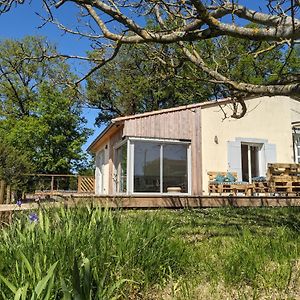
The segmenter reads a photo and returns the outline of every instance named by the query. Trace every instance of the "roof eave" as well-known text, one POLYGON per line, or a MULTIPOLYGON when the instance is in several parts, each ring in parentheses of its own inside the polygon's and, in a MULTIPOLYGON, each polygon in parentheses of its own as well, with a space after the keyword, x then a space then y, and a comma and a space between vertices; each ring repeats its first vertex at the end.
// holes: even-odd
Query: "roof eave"
POLYGON ((94 149, 93 148, 104 136, 105 135, 109 132, 112 127, 115 126, 115 123, 110 123, 110 124, 106 126, 106 127, 94 140, 88 147, 87 150, 89 152, 96 152, 92 150, 94 149))

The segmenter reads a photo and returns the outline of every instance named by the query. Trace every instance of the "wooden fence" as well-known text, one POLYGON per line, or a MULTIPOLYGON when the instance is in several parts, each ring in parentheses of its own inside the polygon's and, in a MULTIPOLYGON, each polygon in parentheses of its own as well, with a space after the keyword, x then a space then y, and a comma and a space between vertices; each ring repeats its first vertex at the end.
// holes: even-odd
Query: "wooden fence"
POLYGON ((78 193, 81 193, 94 192, 95 188, 95 178, 92 176, 78 176, 78 193))

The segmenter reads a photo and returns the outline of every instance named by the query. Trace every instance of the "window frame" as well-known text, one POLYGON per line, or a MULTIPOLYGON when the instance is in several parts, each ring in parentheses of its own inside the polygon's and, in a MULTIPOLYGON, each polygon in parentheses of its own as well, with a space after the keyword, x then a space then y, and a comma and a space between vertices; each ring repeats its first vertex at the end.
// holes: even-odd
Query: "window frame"
POLYGON ((129 146, 128 148, 129 143, 128 142, 128 138, 125 138, 114 145, 113 149, 114 149, 113 168, 112 180, 113 182, 113 188, 114 194, 121 195, 128 195, 128 170, 129 163, 128 162, 129 155, 128 152, 129 146), (119 173, 118 175, 119 169, 118 167, 119 163, 118 157, 117 153, 118 151, 125 143, 127 147, 127 160, 126 169, 127 167, 126 174, 126 192, 119 192, 118 190, 119 185, 120 187, 119 177, 119 173))
POLYGON ((298 155, 298 149, 300 149, 300 132, 299 127, 294 127, 293 130, 293 146, 294 158, 294 162, 298 164, 300 163, 300 155, 298 155))
MULTIPOLYGON (((252 177, 253 179, 252 170, 252 160, 250 152, 251 152, 251 147, 259 148, 257 149, 258 153, 258 170, 259 176, 263 176, 261 175, 262 171, 262 157, 264 144, 261 143, 245 142, 242 141, 241 144, 241 150, 243 145, 247 146, 247 154, 248 170, 248 174, 249 178, 247 182, 252 183, 252 177)), ((241 171, 243 174, 243 167, 241 164, 241 171)), ((242 159, 242 154, 241 156, 241 161, 242 159)))
POLYGON ((126 143, 127 143, 127 184, 126 193, 120 193, 115 189, 116 195, 132 195, 136 196, 159 195, 183 195, 181 196, 191 195, 192 187, 192 181, 191 158, 191 141, 189 140, 162 139, 159 138, 128 137, 116 145, 115 151, 126 143), (160 192, 134 192, 134 141, 143 142, 149 142, 160 143, 160 192), (183 193, 173 193, 163 192, 163 144, 174 144, 187 145, 187 192, 183 193))

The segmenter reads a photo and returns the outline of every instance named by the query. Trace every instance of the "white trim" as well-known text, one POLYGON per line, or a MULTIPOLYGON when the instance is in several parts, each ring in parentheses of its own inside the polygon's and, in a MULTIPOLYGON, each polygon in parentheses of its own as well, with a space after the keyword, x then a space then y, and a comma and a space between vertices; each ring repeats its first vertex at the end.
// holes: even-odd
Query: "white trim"
POLYGON ((264 176, 262 173, 262 167, 263 155, 265 143, 249 142, 251 143, 242 141, 241 144, 241 148, 243 144, 244 145, 247 146, 248 165, 248 179, 249 183, 252 183, 252 177, 253 179, 252 170, 252 166, 251 147, 253 147, 257 148, 257 152, 258 166, 257 164, 258 170, 258 176, 264 176))
POLYGON ((300 149, 300 142, 299 144, 300 138, 300 134, 295 132, 294 130, 293 135, 293 142, 294 148, 293 146, 294 154, 294 161, 295 163, 299 163, 300 161, 300 155, 298 155, 298 149, 300 149))
POLYGON ((145 141, 145 142, 149 141, 161 143, 166 143, 173 144, 171 143, 178 144, 191 144, 191 141, 189 140, 181 140, 167 139, 149 138, 128 137, 129 140, 132 141, 145 141))
POLYGON ((191 144, 190 144, 187 149, 187 166, 188 170, 187 171, 188 176, 187 180, 188 184, 188 193, 186 194, 191 195, 192 193, 192 169, 191 156, 192 158, 191 153, 191 144))
POLYGON ((105 148, 103 148, 97 152, 95 156, 95 194, 98 195, 104 195, 104 171, 105 153, 105 148))
POLYGON ((162 143, 160 146, 160 192, 162 195, 163 191, 163 159, 164 151, 162 143))
POLYGON ((259 158, 259 176, 266 176, 266 159, 265 146, 265 142, 261 147, 258 154, 259 158))
POLYGON ((119 148, 128 141, 128 138, 126 138, 116 143, 113 147, 114 150, 117 150, 119 148))
POLYGON ((127 163, 126 172, 127 170, 126 179, 126 193, 128 196, 130 187, 131 184, 129 176, 128 177, 129 172, 128 171, 130 167, 130 142, 127 138, 126 140, 127 144, 127 163))
POLYGON ((252 183, 252 165, 251 150, 251 146, 253 145, 247 144, 247 150, 248 154, 247 152, 248 158, 248 179, 249 183, 252 183))
POLYGON ((130 158, 129 156, 130 162, 130 168, 126 171, 128 172, 128 176, 130 184, 128 192, 128 194, 132 194, 134 191, 134 145, 129 139, 130 149, 130 158))
POLYGON ((116 168, 115 163, 115 161, 113 161, 113 182, 114 188, 113 188, 115 196, 116 195, 127 195, 129 194, 128 190, 129 186, 128 182, 128 178, 127 173, 128 175, 129 155, 128 150, 129 146, 129 142, 128 138, 127 138, 123 140, 114 145, 113 149, 114 153, 114 157, 115 159, 119 160, 119 155, 118 157, 117 153, 118 149, 122 147, 123 145, 127 143, 127 147, 126 152, 127 155, 126 160, 127 158, 126 167, 126 192, 119 192, 118 189, 120 188, 121 178, 122 177, 121 173, 119 169, 121 166, 121 165, 120 161, 118 161, 118 168, 116 168))

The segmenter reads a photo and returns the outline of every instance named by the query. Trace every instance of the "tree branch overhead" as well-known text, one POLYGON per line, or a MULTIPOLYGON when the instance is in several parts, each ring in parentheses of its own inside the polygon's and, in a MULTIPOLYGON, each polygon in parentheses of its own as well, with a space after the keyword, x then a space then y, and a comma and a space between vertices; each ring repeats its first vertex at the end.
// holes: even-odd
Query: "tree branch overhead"
MULTIPOLYGON (((285 69, 284 80, 267 81, 262 83, 243 82, 231 77, 229 71, 215 69, 211 61, 214 57, 205 57, 198 48, 200 42, 210 42, 215 43, 224 37, 237 39, 237 43, 242 40, 264 43, 264 47, 259 47, 255 52, 255 58, 258 62, 261 55, 270 52, 279 47, 284 51, 291 47, 291 53, 300 40, 300 6, 299 1, 282 0, 275 5, 273 0, 267 0, 259 6, 253 1, 249 1, 246 5, 242 5, 237 1, 222 0, 218 1, 204 1, 198 0, 182 1, 172 0, 162 1, 144 0, 140 1, 130 0, 43 0, 47 5, 47 13, 51 15, 53 22, 66 33, 80 35, 104 47, 115 47, 115 51, 111 58, 104 58, 100 63, 90 58, 96 64, 83 80, 104 64, 117 56, 119 47, 123 44, 175 44, 188 61, 195 65, 208 75, 208 80, 215 81, 227 86, 233 90, 249 94, 284 95, 298 96, 300 92, 300 86, 299 77, 292 75, 299 74, 300 66, 295 66, 289 70, 285 69), (77 28, 69 28, 61 22, 57 21, 53 17, 66 2, 72 3, 81 9, 77 12, 82 13, 82 9, 86 12, 84 17, 93 21, 89 23, 85 21, 85 28, 91 31, 81 31, 77 28), (92 22, 95 29, 90 26, 92 22)), ((21 0, 1 0, 0 5, 1 12, 4 13, 25 2, 21 0)), ((292 59, 287 56, 287 60, 292 59)))

